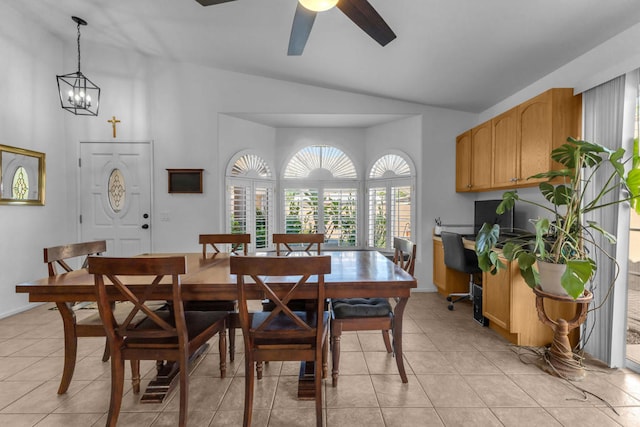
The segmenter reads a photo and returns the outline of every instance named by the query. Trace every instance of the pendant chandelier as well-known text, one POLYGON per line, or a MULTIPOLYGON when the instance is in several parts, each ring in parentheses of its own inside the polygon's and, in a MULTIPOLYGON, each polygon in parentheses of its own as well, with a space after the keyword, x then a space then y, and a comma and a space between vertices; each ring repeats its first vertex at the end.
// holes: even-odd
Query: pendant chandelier
POLYGON ((77 41, 78 67, 76 72, 57 76, 58 91, 62 108, 76 115, 86 115, 97 116, 99 107, 100 89, 86 77, 82 74, 80 64, 80 25, 87 25, 87 22, 81 18, 72 16, 72 20, 77 23, 77 41))

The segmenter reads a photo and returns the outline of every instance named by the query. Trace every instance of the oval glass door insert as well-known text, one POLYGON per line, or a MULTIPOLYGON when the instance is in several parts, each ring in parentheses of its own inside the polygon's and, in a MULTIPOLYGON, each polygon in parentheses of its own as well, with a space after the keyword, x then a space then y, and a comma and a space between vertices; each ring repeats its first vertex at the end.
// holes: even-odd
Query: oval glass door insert
POLYGON ((126 189, 124 177, 121 171, 117 168, 113 169, 109 177, 108 184, 108 197, 109 203, 114 212, 120 212, 124 205, 126 197, 126 189))

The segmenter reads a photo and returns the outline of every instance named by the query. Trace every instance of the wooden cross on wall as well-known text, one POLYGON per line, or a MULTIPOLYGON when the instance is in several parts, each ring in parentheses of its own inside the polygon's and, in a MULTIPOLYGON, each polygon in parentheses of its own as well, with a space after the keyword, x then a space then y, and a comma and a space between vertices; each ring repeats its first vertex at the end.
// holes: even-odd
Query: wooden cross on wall
POLYGON ((117 123, 120 123, 121 121, 116 119, 116 116, 112 116, 112 119, 106 121, 112 124, 113 134, 113 138, 116 138, 116 127, 117 123))

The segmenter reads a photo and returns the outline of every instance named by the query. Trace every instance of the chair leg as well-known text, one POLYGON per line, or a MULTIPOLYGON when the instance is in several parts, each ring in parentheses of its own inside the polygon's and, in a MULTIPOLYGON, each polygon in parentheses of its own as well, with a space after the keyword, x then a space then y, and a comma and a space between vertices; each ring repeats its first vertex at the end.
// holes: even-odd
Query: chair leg
POLYGON ((469 299, 469 300, 473 301, 473 295, 474 275, 471 273, 469 281, 469 289, 468 293, 453 293, 448 295, 446 299, 451 303, 447 306, 449 310, 453 310, 455 303, 469 299), (454 300, 453 297, 459 297, 454 300))
POLYGON ((62 377, 57 393, 62 394, 66 393, 70 384, 74 372, 77 354, 77 343, 76 322, 75 315, 66 303, 55 303, 62 318, 64 334, 64 363, 62 377))
POLYGON ((338 382, 339 370, 340 351, 341 329, 336 323, 335 327, 332 323, 331 334, 332 360, 332 387, 336 387, 338 382))
POLYGON ((235 360, 235 330, 236 329, 231 326, 229 326, 228 330, 229 352, 229 357, 231 363, 235 360))
POLYGON ((329 341, 329 334, 327 333, 325 337, 325 340, 323 344, 322 361, 322 377, 323 379, 327 377, 328 371, 328 363, 329 341))
MULTIPOLYGON (((245 402, 244 406, 243 427, 250 427, 252 420, 253 397, 254 389, 254 375, 253 368, 254 362, 252 357, 250 356, 251 352, 245 350, 245 402)), ((255 364, 258 365, 259 361, 255 364)))
POLYGON ((111 355, 111 388, 110 403, 106 427, 116 427, 122 402, 124 383, 124 361, 120 352, 121 351, 117 351, 111 355))
POLYGON ((258 380, 261 380, 263 376, 263 362, 256 362, 256 376, 258 380))
POLYGON ((393 351, 392 346, 390 340, 389 334, 389 330, 382 330, 382 335, 385 345, 386 349, 388 353, 392 353, 393 351))
POLYGON ((109 347, 108 340, 105 339, 105 345, 103 354, 102 358, 102 362, 106 362, 108 361, 110 356, 110 352, 109 347))
MULTIPOLYGON (((102 362, 106 362, 109 360, 110 354, 108 339, 105 339, 105 345, 102 358, 102 362)), ((110 303, 110 304, 112 312, 115 310, 115 302, 110 303)))
POLYGON ((226 335, 224 330, 219 332, 219 344, 220 366, 220 370, 221 378, 225 378, 226 374, 226 335))
POLYGON ((323 427, 322 400, 322 386, 321 369, 318 365, 318 361, 322 358, 323 349, 316 349, 315 366, 314 378, 315 392, 316 416, 316 423, 317 427, 323 427))
POLYGON ((179 360, 179 367, 180 397, 179 420, 179 427, 186 427, 187 423, 188 407, 188 390, 189 384, 188 377, 189 379, 188 364, 189 356, 187 347, 180 353, 179 360))
POLYGON ((137 394, 140 392, 140 380, 141 382, 140 373, 140 361, 138 360, 132 360, 134 359, 130 360, 130 361, 132 376, 132 388, 134 393, 137 394))
POLYGON ((404 310, 409 299, 405 297, 406 298, 401 298, 397 305, 396 304, 392 327, 394 356, 395 356, 397 366, 402 382, 403 383, 408 383, 408 379, 404 365, 402 341, 402 327, 404 310))

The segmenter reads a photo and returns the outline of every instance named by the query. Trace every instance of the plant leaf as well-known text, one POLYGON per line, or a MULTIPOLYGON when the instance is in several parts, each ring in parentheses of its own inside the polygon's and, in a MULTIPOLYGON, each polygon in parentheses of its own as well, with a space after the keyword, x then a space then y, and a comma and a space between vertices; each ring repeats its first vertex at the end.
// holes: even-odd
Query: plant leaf
POLYGON ((594 271, 592 263, 588 260, 569 260, 565 271, 561 277, 561 284, 570 296, 576 299, 582 295, 586 284, 591 277, 594 271))
POLYGON ((627 186, 632 198, 632 204, 637 214, 640 214, 640 169, 634 169, 629 172, 626 180, 627 186))
POLYGON ((569 169, 561 169, 557 170, 553 170, 536 174, 531 176, 526 179, 530 179, 535 178, 537 179, 544 178, 567 177, 571 177, 573 174, 573 170, 569 169))
POLYGON ((609 243, 614 244, 617 242, 617 238, 613 235, 604 229, 598 224, 594 221, 587 221, 588 227, 596 230, 600 232, 609 242, 609 243))
POLYGON ((540 218, 534 221, 534 225, 536 230, 536 242, 534 252, 540 255, 541 260, 546 258, 546 242, 544 236, 549 232, 550 223, 547 218, 540 218))
POLYGON ((475 250, 478 255, 487 253, 494 248, 497 243, 499 236, 499 224, 494 224, 484 223, 478 233, 475 240, 475 250))
POLYGON ((515 203, 519 198, 517 191, 507 191, 503 193, 502 199, 503 199, 496 209, 496 213, 503 214, 505 211, 513 209, 515 203))
POLYGON ((526 252, 522 252, 518 258, 518 264, 520 271, 521 275, 529 287, 534 288, 539 284, 539 275, 538 271, 534 268, 535 260, 536 260, 534 255, 526 252))

